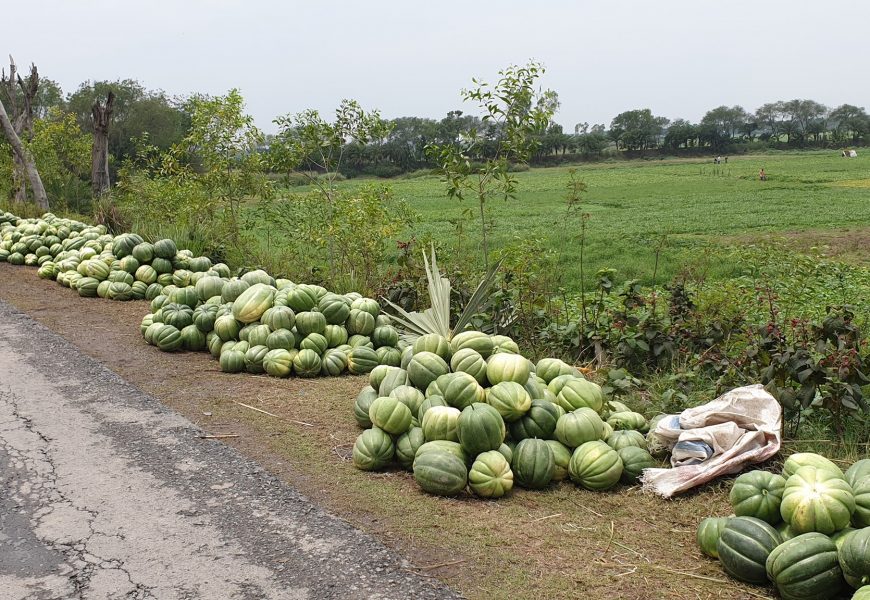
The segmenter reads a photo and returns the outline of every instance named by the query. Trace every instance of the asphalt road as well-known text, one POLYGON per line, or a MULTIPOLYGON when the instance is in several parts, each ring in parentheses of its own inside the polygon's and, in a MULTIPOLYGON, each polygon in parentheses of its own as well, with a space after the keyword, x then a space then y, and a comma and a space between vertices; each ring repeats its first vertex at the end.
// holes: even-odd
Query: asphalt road
POLYGON ((202 430, 76 350, 73 346, 7 304, 0 301, 0 592, 0 600, 35 599, 254 599, 457 598, 455 594, 432 580, 412 574, 407 564, 372 537, 328 514, 220 441, 200 439, 202 430))

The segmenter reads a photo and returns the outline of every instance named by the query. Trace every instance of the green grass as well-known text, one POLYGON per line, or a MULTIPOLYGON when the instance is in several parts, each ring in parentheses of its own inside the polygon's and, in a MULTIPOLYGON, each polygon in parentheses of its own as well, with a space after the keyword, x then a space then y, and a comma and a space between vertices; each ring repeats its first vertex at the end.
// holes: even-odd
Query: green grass
MULTIPOLYGON (((835 151, 732 157, 728 163, 716 167, 708 160, 633 161, 578 166, 576 171, 589 187, 583 201, 583 211, 589 213, 585 267, 588 280, 600 267, 617 268, 619 280, 638 279, 651 284, 655 267, 655 247, 665 235, 668 241, 659 260, 657 282, 668 281, 682 269, 703 260, 704 249, 724 243, 746 244, 774 233, 810 232, 801 236, 811 240, 816 231, 861 227, 870 222, 870 158, 842 159, 835 151), (757 175, 762 166, 770 176, 767 182, 759 182, 757 175)), ((569 167, 558 167, 518 173, 518 195, 514 201, 493 200, 489 206, 495 227, 490 241, 494 252, 525 239, 538 238, 546 248, 563 250, 560 263, 568 289, 579 289, 580 257, 577 223, 565 223, 564 216, 569 167)), ((421 216, 421 221, 407 237, 438 240, 448 251, 455 251, 459 241, 454 220, 463 222, 463 252, 477 259, 480 234, 476 215, 462 217, 463 209, 477 209, 474 199, 459 201, 447 199, 444 184, 435 176, 390 181, 396 196, 407 200, 421 216)), ((732 278, 739 273, 739 264, 718 258, 705 265, 709 278, 732 278)), ((350 180, 342 186, 359 186, 364 180, 350 180)))

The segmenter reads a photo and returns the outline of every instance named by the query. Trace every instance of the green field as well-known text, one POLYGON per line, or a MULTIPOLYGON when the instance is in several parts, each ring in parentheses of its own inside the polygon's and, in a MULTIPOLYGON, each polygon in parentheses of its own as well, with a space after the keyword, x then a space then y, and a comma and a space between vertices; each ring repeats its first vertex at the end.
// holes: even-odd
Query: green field
MULTIPOLYGON (((602 267, 617 268, 619 279, 638 279, 651 283, 655 262, 655 248, 666 235, 668 241, 661 254, 657 282, 669 281, 681 268, 697 263, 710 245, 742 245, 771 240, 770 234, 783 233, 803 249, 818 243, 831 243, 839 253, 861 259, 860 238, 856 249, 837 243, 842 236, 861 237, 861 229, 870 223, 870 158, 844 159, 834 151, 731 157, 727 163, 715 167, 710 160, 666 160, 587 164, 576 167, 579 176, 589 186, 582 205, 589 216, 586 251, 586 278, 602 267), (758 169, 764 168, 770 178, 764 182, 758 180, 758 169)), ((492 248, 495 252, 526 238, 538 238, 545 247, 564 250, 561 259, 568 287, 579 288, 580 257, 576 220, 566 228, 564 219, 569 167, 535 169, 517 174, 519 188, 516 200, 494 200, 490 205, 493 221, 492 248)), ((458 241, 456 221, 463 222, 464 251, 476 249, 480 236, 476 213, 462 218, 463 209, 477 210, 474 199, 448 200, 443 183, 435 176, 391 181, 395 195, 408 201, 423 218, 410 235, 425 241, 429 235, 449 250, 455 250, 458 241)), ((719 259, 710 261, 708 275, 714 279, 734 276, 739 266, 719 259)), ((343 183, 344 187, 358 185, 358 179, 343 183)))

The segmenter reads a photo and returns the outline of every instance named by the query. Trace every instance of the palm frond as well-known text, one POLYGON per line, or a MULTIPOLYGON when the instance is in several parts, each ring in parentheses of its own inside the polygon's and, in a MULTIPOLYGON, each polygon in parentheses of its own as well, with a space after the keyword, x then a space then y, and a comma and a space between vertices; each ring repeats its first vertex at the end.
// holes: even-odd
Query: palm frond
POLYGON ((454 332, 462 331, 474 315, 479 313, 488 296, 488 292, 495 280, 496 273, 501 263, 501 259, 492 264, 462 312, 455 327, 451 330, 450 325, 450 305, 451 285, 449 279, 442 276, 438 267, 434 244, 431 249, 431 260, 423 253, 427 278, 431 307, 421 312, 414 311, 410 312, 386 298, 382 298, 396 313, 390 316, 402 328, 401 335, 403 339, 411 343, 419 337, 431 333, 436 333, 450 340, 454 332))
POLYGON ((453 333, 463 331, 465 327, 470 321, 473 316, 479 312, 488 298, 489 290, 495 281, 497 271, 503 259, 499 259, 496 263, 491 264, 486 274, 467 303, 453 329, 453 333))
POLYGON ((431 263, 427 260, 424 252, 424 263, 426 268, 432 315, 436 324, 437 332, 449 339, 450 335, 450 301, 451 285, 447 277, 442 277, 437 263, 434 243, 431 248, 431 263))

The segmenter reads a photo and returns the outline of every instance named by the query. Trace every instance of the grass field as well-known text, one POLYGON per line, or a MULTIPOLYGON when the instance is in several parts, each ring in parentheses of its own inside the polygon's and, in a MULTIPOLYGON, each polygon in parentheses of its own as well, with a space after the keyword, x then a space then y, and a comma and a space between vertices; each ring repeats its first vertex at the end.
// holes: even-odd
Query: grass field
MULTIPOLYGON (((870 237, 870 158, 844 159, 834 151, 731 157, 728 163, 715 166, 708 160, 635 161, 577 166, 578 175, 588 186, 582 209, 589 214, 586 251, 586 278, 602 267, 617 268, 619 279, 638 279, 651 283, 655 264, 655 248, 666 235, 668 241, 661 255, 657 279, 660 283, 673 277, 681 268, 699 261, 705 248, 726 244, 744 245, 781 237, 799 250, 826 243, 833 254, 857 262, 869 256, 865 248, 870 237), (764 182, 758 180, 759 168, 764 168, 770 178, 764 182)), ((490 202, 493 221, 492 248, 497 251, 526 238, 538 238, 546 248, 563 249, 562 262, 568 288, 578 289, 580 271, 576 221, 566 225, 564 217, 569 167, 536 169, 517 174, 519 188, 516 200, 490 202)), ((450 249, 457 245, 456 220, 463 222, 463 245, 475 249, 480 237, 476 214, 462 218, 463 209, 477 210, 473 198, 461 202, 447 198, 443 183, 435 176, 390 181, 396 196, 407 200, 423 219, 409 235, 423 240, 429 235, 450 249)), ((708 265, 710 278, 727 278, 737 274, 737 264, 719 259, 708 265)), ((360 180, 351 180, 342 185, 357 186, 360 180)))

